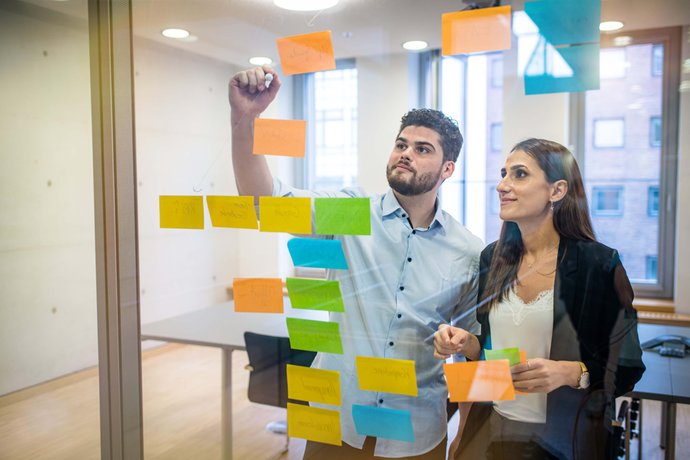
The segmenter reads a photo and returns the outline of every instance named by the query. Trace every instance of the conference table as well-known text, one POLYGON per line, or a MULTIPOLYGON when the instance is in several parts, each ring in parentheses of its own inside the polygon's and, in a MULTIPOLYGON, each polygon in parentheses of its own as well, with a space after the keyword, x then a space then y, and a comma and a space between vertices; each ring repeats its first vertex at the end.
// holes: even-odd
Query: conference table
MULTIPOLYGON (((662 411, 660 445, 665 451, 665 459, 675 459, 676 415, 676 407, 677 403, 690 404, 690 355, 681 358, 661 356, 656 351, 643 351, 643 360, 646 366, 646 370, 641 380, 636 384, 635 389, 628 395, 637 398, 655 400, 662 402, 662 411)), ((652 324, 639 324, 638 331, 641 343, 662 335, 677 335, 690 337, 690 328, 686 327, 660 325, 652 324)), ((639 450, 642 451, 641 432, 639 450)))
POLYGON ((239 313, 234 311, 233 302, 227 302, 166 319, 141 325, 141 340, 153 340, 220 348, 222 352, 221 405, 222 455, 223 460, 232 460, 232 351, 245 350, 244 332, 249 331, 261 334, 280 336, 287 336, 286 316, 313 319, 327 319, 327 313, 314 311, 291 309, 288 298, 284 298, 285 314, 251 313, 239 313))

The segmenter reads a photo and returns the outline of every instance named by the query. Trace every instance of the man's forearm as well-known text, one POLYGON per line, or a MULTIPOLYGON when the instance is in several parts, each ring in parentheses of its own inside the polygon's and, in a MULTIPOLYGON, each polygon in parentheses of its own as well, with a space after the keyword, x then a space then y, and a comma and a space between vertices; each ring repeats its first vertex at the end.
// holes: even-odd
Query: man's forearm
POLYGON ((237 119, 233 115, 231 119, 232 127, 232 160, 236 184, 239 194, 245 196, 254 196, 257 204, 259 196, 271 196, 273 187, 272 176, 265 156, 252 154, 253 146, 254 120, 246 117, 237 119))

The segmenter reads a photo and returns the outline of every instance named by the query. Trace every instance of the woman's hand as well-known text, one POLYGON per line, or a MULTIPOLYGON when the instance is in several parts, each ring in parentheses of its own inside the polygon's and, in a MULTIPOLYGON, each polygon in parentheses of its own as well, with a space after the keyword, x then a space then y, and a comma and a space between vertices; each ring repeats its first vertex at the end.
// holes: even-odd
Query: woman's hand
POLYGON ((549 393, 555 389, 565 385, 577 387, 582 370, 578 362, 572 361, 557 361, 540 358, 535 358, 513 366, 511 370, 514 385, 516 390, 527 393, 549 393))
POLYGON ((480 346, 477 337, 463 329, 455 327, 445 324, 441 324, 434 336, 434 357, 438 359, 446 359, 455 354, 462 354, 471 360, 475 360, 479 359, 480 353, 480 346))

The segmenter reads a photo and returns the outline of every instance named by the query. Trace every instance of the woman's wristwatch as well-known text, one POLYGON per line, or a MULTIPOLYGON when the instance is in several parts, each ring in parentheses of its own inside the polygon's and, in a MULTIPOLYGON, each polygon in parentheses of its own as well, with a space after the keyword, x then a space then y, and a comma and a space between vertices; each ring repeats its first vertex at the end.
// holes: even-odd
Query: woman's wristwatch
POLYGON ((587 389, 590 385, 590 375, 588 370, 586 366, 583 362, 578 362, 581 368, 581 374, 578 380, 578 385, 575 389, 587 389))

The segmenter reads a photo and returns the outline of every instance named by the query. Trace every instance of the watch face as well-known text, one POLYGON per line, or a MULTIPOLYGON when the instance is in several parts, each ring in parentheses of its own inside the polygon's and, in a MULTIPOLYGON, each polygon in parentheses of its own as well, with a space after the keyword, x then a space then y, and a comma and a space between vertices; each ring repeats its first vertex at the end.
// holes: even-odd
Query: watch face
POLYGON ((581 376, 580 378, 579 387, 583 389, 585 389, 589 387, 590 383, 590 377, 589 372, 584 372, 581 376))

